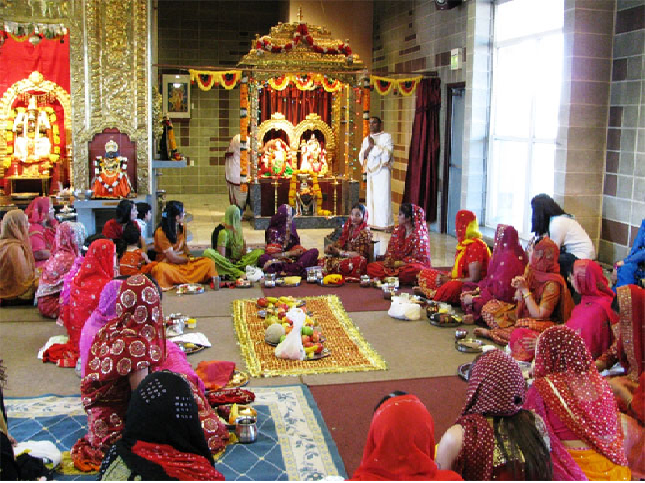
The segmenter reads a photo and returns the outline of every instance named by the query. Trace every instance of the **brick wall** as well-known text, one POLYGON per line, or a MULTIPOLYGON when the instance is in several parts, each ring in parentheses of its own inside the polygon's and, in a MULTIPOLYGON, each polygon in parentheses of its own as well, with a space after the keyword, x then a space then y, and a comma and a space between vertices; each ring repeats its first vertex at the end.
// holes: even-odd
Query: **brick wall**
POLYGON ((615 18, 615 32, 613 40, 613 61, 611 81, 609 118, 606 141, 607 145, 602 202, 603 208, 599 258, 603 261, 610 263, 625 257, 645 215, 645 17, 645 0, 618 0, 615 18))
MULTIPOLYGON (((226 67, 233 68, 250 49, 256 33, 264 34, 280 21, 285 21, 288 14, 288 1, 184 1, 180 2, 163 0, 158 2, 156 11, 157 37, 153 43, 157 44, 156 60, 159 64, 184 65, 209 68, 226 67)), ((194 166, 181 169, 164 169, 159 186, 171 193, 225 193, 227 189, 224 174, 224 154, 230 140, 239 130, 239 88, 228 91, 220 87, 203 92, 196 86, 191 86, 191 102, 193 106, 190 119, 173 121, 179 151, 194 160, 194 166)), ((174 69, 160 68, 157 73, 188 73, 174 69)))

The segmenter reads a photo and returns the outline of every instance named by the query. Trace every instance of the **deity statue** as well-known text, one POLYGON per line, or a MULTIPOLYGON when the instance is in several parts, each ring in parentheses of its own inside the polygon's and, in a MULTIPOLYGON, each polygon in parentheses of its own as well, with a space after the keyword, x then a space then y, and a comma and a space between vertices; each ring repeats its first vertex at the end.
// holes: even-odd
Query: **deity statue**
POLYGON ((163 132, 160 142, 160 154, 162 155, 162 159, 167 160, 180 160, 184 157, 178 152, 172 121, 167 116, 163 116, 162 122, 163 132))
POLYGON ((291 165, 291 152, 286 142, 279 138, 270 140, 266 143, 263 149, 264 153, 261 157, 259 168, 259 175, 267 177, 273 176, 280 177, 289 177, 293 174, 293 169, 291 165))
POLYGON ((309 186, 307 181, 308 175, 302 174, 298 175, 301 180, 300 188, 296 195, 296 215, 313 216, 316 212, 316 197, 314 192, 309 186))
POLYGON ((118 148, 118 144, 113 140, 109 140, 105 146, 105 156, 96 156, 95 163, 95 177, 92 183, 92 190, 96 198, 122 198, 126 197, 130 194, 132 187, 127 172, 127 158, 119 155, 118 148))
POLYGON ((321 147, 314 133, 312 133, 309 140, 305 141, 303 140, 300 147, 301 151, 301 160, 300 171, 311 171, 319 176, 324 176, 328 170, 328 166, 326 158, 327 151, 321 147))
POLYGON ((39 163, 41 169, 47 170, 51 167, 49 163, 52 150, 52 144, 50 139, 51 131, 51 125, 47 114, 44 109, 38 109, 35 97, 31 97, 26 111, 19 112, 14 121, 13 130, 15 134, 14 145, 14 158, 27 165, 22 174, 27 176, 39 174, 39 166, 33 163, 39 163))

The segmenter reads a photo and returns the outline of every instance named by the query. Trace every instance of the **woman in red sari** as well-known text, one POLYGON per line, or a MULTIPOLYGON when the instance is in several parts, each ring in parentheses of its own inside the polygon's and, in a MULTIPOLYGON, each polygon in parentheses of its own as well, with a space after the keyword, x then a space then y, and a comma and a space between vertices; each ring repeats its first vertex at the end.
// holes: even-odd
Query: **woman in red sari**
POLYGON ((610 288, 601 268, 596 262, 589 260, 575 260, 571 280, 572 287, 582 296, 581 301, 573 310, 570 319, 566 322, 567 326, 575 330, 584 340, 594 359, 602 355, 611 345, 613 336, 611 326, 618 322, 618 315, 611 308, 614 295, 610 288))
MULTIPOLYGON (((128 277, 122 284, 117 298, 116 317, 100 329, 93 340, 85 367, 85 376, 81 382, 81 399, 88 416, 88 434, 75 443, 71 451, 72 459, 77 469, 84 471, 98 470, 105 452, 113 444, 121 438, 124 427, 124 419, 132 392, 147 375, 160 367, 166 358, 164 321, 159 293, 152 281, 142 274, 128 277)), ((226 428, 219 420, 203 397, 198 394, 195 385, 189 382, 198 408, 198 412, 209 449, 212 453, 223 449, 228 435, 226 428)))
POLYGON ((530 411, 523 409, 526 387, 522 372, 516 361, 500 350, 492 350, 478 357, 471 368, 465 405, 458 420, 442 437, 438 447, 436 459, 441 468, 454 470, 466 480, 552 480, 552 471, 548 443, 543 420, 530 411))
POLYGON ((461 477, 456 472, 439 469, 434 460, 435 449, 434 428, 434 421, 424 404, 415 396, 401 393, 393 393, 376 408, 370 427, 361 462, 351 479, 355 481, 375 481, 379 480, 400 481, 421 480, 462 481, 461 477))
POLYGON ((485 306, 489 307, 502 304, 514 306, 513 301, 515 290, 511 285, 513 278, 523 274, 528 260, 527 256, 520 244, 517 230, 511 226, 499 224, 497 228, 495 245, 491 260, 489 264, 486 277, 473 287, 473 284, 465 283, 461 296, 462 309, 468 314, 473 314, 475 320, 479 319, 485 306))
POLYGON ((350 216, 343 227, 342 233, 339 239, 326 247, 325 251, 327 255, 319 260, 319 265, 323 267, 324 274, 340 274, 347 277, 358 277, 366 272, 369 254, 371 246, 372 234, 367 224, 369 215, 364 205, 357 203, 352 208, 350 216))
POLYGON ((71 269, 80 252, 80 245, 82 245, 81 234, 74 232, 82 227, 83 240, 85 231, 83 225, 70 222, 65 222, 58 225, 52 255, 46 262, 43 268, 36 294, 38 309, 42 316, 53 318, 58 318, 60 306, 59 300, 65 276, 71 269))
MULTIPOLYGON (((491 338, 495 342, 501 345, 505 345, 511 341, 511 335, 515 330, 522 329, 515 335, 511 350, 522 360, 532 360, 533 356, 534 341, 540 333, 557 323, 561 324, 569 319, 573 305, 572 299, 565 282, 561 275, 558 259, 559 255, 559 250, 553 241, 546 237, 536 244, 529 258, 529 263, 523 276, 515 277, 512 282, 512 286, 516 289, 515 298, 518 303, 513 313, 503 318, 504 324, 489 329, 477 328, 474 332, 476 336, 491 338), (518 347, 514 347, 516 338, 518 347)), ((498 321, 503 319, 494 319, 498 321)))
POLYGON ((536 346, 534 381, 528 392, 525 408, 534 410, 545 422, 549 433, 555 480, 581 480, 587 478, 591 480, 630 480, 631 476, 623 446, 623 435, 616 405, 610 388, 597 371, 590 353, 581 337, 565 325, 546 329, 539 337, 536 346))
POLYGON ((58 223, 54 217, 54 209, 48 197, 38 197, 31 202, 25 212, 29 220, 29 236, 37 268, 42 267, 50 257, 54 246, 56 230, 58 223))
POLYGON ((370 263, 367 267, 367 274, 371 277, 381 279, 391 276, 397 276, 401 284, 415 285, 418 275, 422 270, 431 266, 430 247, 424 209, 418 206, 408 203, 402 203, 399 210, 398 223, 389 241, 384 261, 370 263))
POLYGON ((54 344, 43 354, 43 361, 53 362, 62 367, 74 367, 79 357, 79 344, 82 329, 85 323, 99 303, 101 293, 105 285, 113 279, 116 274, 116 249, 112 240, 100 239, 93 242, 90 246, 79 271, 73 279, 70 294, 70 312, 69 323, 66 327, 70 340, 65 344, 54 344))
POLYGON ((455 262, 451 272, 447 274, 432 268, 425 269, 419 275, 419 285, 426 297, 439 301, 458 303, 460 299, 463 283, 476 283, 486 276, 491 253, 480 233, 476 216, 473 212, 466 210, 460 210, 456 216, 456 231, 458 244, 456 249, 455 262))

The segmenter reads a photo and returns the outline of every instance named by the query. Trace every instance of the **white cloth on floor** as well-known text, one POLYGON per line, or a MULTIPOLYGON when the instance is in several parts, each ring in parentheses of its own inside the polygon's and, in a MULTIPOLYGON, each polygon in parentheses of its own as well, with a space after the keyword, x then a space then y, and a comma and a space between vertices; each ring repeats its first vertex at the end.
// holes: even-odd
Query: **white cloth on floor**
POLYGON ((211 344, 207 337, 201 332, 190 332, 192 333, 187 333, 171 338, 170 340, 175 343, 181 342, 186 343, 191 343, 197 345, 208 347, 211 347, 211 344))

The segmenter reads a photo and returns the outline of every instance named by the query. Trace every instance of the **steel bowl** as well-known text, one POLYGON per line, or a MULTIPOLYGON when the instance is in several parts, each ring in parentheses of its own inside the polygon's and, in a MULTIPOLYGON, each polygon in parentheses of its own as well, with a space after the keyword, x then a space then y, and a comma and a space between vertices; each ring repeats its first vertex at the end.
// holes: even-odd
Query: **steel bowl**
POLYGON ((457 329, 455 332, 455 339, 458 340, 464 339, 468 335, 468 331, 463 329, 457 329))

